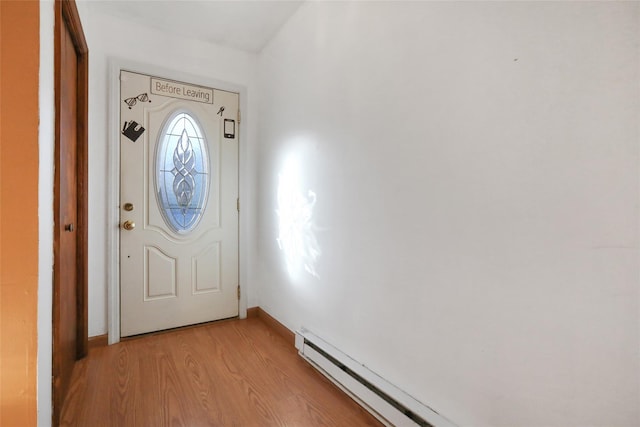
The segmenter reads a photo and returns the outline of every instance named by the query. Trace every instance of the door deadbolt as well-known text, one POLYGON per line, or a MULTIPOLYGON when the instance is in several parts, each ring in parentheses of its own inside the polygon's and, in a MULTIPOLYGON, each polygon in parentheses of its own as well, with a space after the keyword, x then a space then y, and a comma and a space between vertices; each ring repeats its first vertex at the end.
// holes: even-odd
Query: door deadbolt
POLYGON ((125 203, 123 208, 124 208, 125 211, 133 211, 134 207, 135 206, 131 203, 125 203))
POLYGON ((75 228, 73 223, 69 223, 71 224, 66 224, 64 227, 65 231, 69 232, 73 232, 75 228))
POLYGON ((125 230, 129 230, 129 231, 134 229, 135 227, 135 223, 132 221, 131 221, 128 220, 123 223, 123 227, 125 230))

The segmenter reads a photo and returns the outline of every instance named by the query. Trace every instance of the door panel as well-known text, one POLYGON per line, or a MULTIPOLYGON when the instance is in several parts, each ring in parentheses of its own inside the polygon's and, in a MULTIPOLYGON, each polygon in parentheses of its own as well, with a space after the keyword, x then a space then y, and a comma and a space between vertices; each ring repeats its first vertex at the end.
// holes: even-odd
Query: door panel
POLYGON ((59 326, 56 331, 58 340, 56 350, 60 356, 54 373, 55 382, 59 390, 66 390, 68 385, 76 358, 77 300, 77 215, 78 207, 76 179, 77 163, 77 129, 76 125, 77 109, 77 57, 68 28, 64 25, 61 36, 61 65, 64 72, 60 81, 60 101, 62 108, 60 112, 60 138, 58 147, 59 171, 59 220, 56 224, 59 241, 57 292, 55 296, 59 305, 59 326))
POLYGON ((220 251, 220 242, 215 242, 195 256, 192 260, 192 269, 193 291, 195 294, 215 291, 220 291, 220 266, 221 262, 220 251))
POLYGON ((177 297, 176 287, 177 279, 176 258, 164 254, 161 249, 153 247, 145 246, 145 257, 144 261, 145 275, 145 293, 144 300, 149 301, 160 298, 177 297))
POLYGON ((60 414, 76 359, 85 356, 88 347, 86 290, 87 230, 87 126, 87 89, 88 51, 74 1, 57 1, 55 5, 56 21, 55 41, 56 127, 54 197, 54 275, 53 310, 53 425, 58 425, 60 414))
POLYGON ((238 94, 176 82, 169 82, 181 91, 181 95, 192 93, 211 93, 210 102, 154 93, 152 84, 158 80, 150 76, 121 71, 122 118, 120 195, 121 201, 120 262, 121 280, 121 336, 127 336, 236 316, 238 312, 238 213, 236 203, 238 195, 238 149, 236 137, 226 139, 223 133, 223 120, 234 120, 238 107, 238 94), (136 224, 131 230, 124 227, 126 221, 136 224), (134 121, 137 126, 127 131, 134 121))

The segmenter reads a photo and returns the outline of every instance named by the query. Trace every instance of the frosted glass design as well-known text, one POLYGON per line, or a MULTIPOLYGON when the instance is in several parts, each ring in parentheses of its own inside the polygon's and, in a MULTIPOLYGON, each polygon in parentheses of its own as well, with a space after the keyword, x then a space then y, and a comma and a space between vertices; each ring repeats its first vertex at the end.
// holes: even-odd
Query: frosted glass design
POLYGON ((185 112, 178 112, 171 116, 159 137, 156 162, 156 186, 158 202, 166 223, 176 233, 185 234, 195 229, 203 215, 207 200, 209 172, 208 154, 206 141, 200 127, 194 117, 185 112))

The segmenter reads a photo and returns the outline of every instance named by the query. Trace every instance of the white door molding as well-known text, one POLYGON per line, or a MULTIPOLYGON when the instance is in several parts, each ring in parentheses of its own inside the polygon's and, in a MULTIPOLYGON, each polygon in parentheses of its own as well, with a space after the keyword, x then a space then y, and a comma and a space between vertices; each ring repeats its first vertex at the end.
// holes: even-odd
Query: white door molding
MULTIPOLYGON (((107 210, 107 278, 108 296, 107 300, 108 328, 108 344, 120 342, 120 302, 119 231, 120 211, 119 207, 120 175, 120 71, 125 70, 180 81, 187 81, 204 86, 240 93, 240 109, 247 110, 247 90, 244 86, 156 66, 118 58, 109 58, 109 89, 108 146, 107 210)), ((239 280, 242 291, 239 302, 239 318, 246 318, 247 308, 247 293, 244 285, 247 280, 247 238, 246 231, 248 227, 247 216, 241 213, 239 219, 239 280)), ((247 181, 242 177, 247 176, 245 168, 247 155, 246 150, 247 145, 243 142, 246 135, 246 113, 239 125, 239 189, 240 205, 248 206, 244 199, 247 189, 247 181)))

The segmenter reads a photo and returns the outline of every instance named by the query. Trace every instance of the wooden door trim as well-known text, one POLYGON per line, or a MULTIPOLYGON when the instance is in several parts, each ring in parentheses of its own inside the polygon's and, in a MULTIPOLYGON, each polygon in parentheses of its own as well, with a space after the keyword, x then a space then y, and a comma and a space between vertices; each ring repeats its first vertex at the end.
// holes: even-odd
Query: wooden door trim
POLYGON ((78 303, 77 312, 79 317, 78 321, 77 342, 79 343, 77 353, 78 358, 86 356, 88 352, 88 222, 88 48, 76 6, 74 0, 63 2, 62 11, 78 54, 78 97, 77 101, 78 147, 78 213, 77 217, 78 223, 78 250, 77 261, 79 282, 77 299, 78 303))
MULTIPOLYGON (((53 246, 54 258, 53 305, 52 310, 53 350, 52 354, 53 370, 53 379, 58 372, 60 364, 60 354, 55 350, 60 347, 59 340, 60 316, 61 308, 58 303, 58 296, 60 292, 60 247, 61 243, 60 232, 60 205, 61 201, 60 180, 61 90, 61 45, 63 25, 67 27, 77 54, 77 168, 76 172, 77 198, 77 249, 76 262, 77 274, 76 297, 77 305, 76 358, 84 357, 88 352, 88 187, 88 49, 76 5, 74 0, 56 0, 54 11, 55 16, 54 41, 55 142, 54 159, 55 168, 54 181, 54 239, 53 246)), ((62 401, 55 383, 53 383, 53 425, 57 425, 62 401)))

